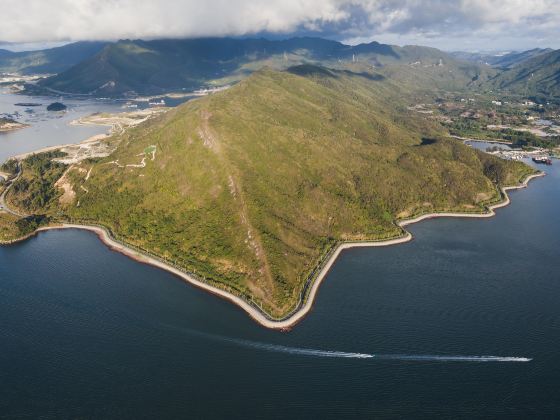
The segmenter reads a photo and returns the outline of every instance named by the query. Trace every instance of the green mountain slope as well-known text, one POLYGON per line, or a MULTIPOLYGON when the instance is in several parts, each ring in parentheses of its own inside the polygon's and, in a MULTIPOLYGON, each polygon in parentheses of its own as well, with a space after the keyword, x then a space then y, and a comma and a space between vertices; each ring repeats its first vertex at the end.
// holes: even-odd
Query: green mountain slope
POLYGON ((560 50, 556 50, 551 52, 537 56, 509 69, 502 72, 495 77, 482 84, 483 88, 490 89, 501 90, 526 96, 531 96, 551 98, 560 96, 560 50))
POLYGON ((533 49, 519 52, 517 51, 504 54, 471 53, 469 52, 452 52, 451 55, 456 58, 467 61, 473 62, 479 64, 484 64, 504 69, 513 67, 533 58, 554 51, 549 48, 542 49, 538 48, 533 49))
POLYGON ((4 50, 0 50, 0 73, 41 74, 58 73, 66 70, 84 60, 98 53, 107 43, 102 42, 78 42, 58 47, 44 50, 20 52, 13 52, 4 50))
MULTIPOLYGON (((386 67, 403 67, 407 79, 413 79, 418 85, 424 85, 433 78, 455 83, 460 79, 460 87, 492 71, 471 63, 461 62, 441 51, 432 48, 412 46, 400 47, 380 44, 375 42, 350 47, 339 42, 315 38, 296 38, 280 41, 253 39, 210 38, 202 39, 142 41, 122 41, 108 45, 95 56, 56 76, 41 82, 42 86, 66 92, 87 93, 102 95, 121 95, 125 93, 160 93, 174 90, 198 88, 208 84, 223 84, 241 80, 254 71, 266 66, 279 70, 300 64, 319 64, 334 68, 366 71, 383 75, 386 67)), ((387 71, 397 77, 400 73, 387 71)), ((431 83, 427 88, 435 86, 431 83)))
POLYGON ((549 48, 544 49, 538 48, 527 50, 528 51, 510 53, 495 59, 492 64, 496 67, 505 68, 511 68, 524 63, 529 60, 542 55, 552 52, 553 50, 549 48))
MULTIPOLYGON (((323 253, 338 241, 388 238, 402 234, 394 220, 436 210, 482 211, 484 202, 498 197, 496 184, 514 183, 530 169, 523 164, 503 161, 454 141, 438 138, 439 129, 405 110, 398 101, 399 87, 367 76, 305 65, 282 72, 263 69, 226 91, 185 104, 112 140, 121 142, 112 156, 96 161, 86 161, 72 167, 66 175, 76 194, 69 200, 48 200, 44 207, 48 213, 68 220, 105 225, 120 239, 158 255, 202 277, 213 284, 260 303, 273 316, 282 316, 295 306, 302 286, 323 253)), ((15 193, 7 198, 13 204, 22 205, 26 197, 25 188, 13 187, 22 194, 21 201, 15 193)))

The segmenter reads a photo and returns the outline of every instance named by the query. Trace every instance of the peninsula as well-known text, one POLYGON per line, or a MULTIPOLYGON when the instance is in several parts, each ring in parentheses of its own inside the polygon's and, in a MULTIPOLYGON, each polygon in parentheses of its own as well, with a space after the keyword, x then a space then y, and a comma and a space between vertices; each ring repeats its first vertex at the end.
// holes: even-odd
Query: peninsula
POLYGON ((399 243, 412 238, 402 227, 411 222, 434 216, 489 217, 495 208, 508 203, 505 189, 522 185, 537 173, 522 162, 507 161, 470 148, 447 136, 440 126, 410 112, 397 100, 403 88, 385 80, 372 80, 367 75, 306 65, 283 71, 261 70, 226 91, 197 99, 106 138, 112 148, 107 155, 70 160, 59 150, 26 157, 19 165, 11 164, 18 176, 5 195, 5 205, 25 217, 5 216, 0 224, 0 233, 4 241, 27 235, 39 228, 84 228, 95 231, 109 246, 137 259, 168 270, 194 284, 237 303, 265 327, 289 328, 308 312, 321 281, 342 249, 354 246, 377 246, 399 243))
POLYGON ((0 117, 0 132, 11 131, 16 130, 27 127, 29 125, 21 123, 20 123, 10 118, 4 117, 0 117))

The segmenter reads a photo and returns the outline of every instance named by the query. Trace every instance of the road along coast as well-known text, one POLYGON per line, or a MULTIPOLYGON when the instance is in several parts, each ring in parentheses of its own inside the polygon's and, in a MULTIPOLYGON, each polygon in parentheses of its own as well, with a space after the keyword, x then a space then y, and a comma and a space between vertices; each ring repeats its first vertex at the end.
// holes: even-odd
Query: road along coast
MULTIPOLYGON (((311 310, 319 288, 342 251, 351 248, 391 246, 407 242, 413 238, 411 233, 403 230, 403 235, 392 239, 377 241, 343 242, 334 247, 327 253, 311 276, 306 280, 301 292, 299 301, 293 310, 281 319, 275 319, 259 307, 256 303, 248 301, 230 292, 214 286, 195 276, 156 257, 147 254, 115 239, 105 228, 99 226, 65 223, 57 225, 39 228, 35 233, 16 240, 4 243, 13 243, 25 240, 39 232, 56 229, 79 229, 86 230, 96 233, 103 243, 113 250, 121 253, 137 261, 157 267, 167 271, 193 285, 236 304, 262 326, 273 329, 288 330, 304 318, 311 310)), ((511 203, 507 191, 526 187, 531 179, 546 175, 541 172, 527 177, 519 185, 501 188, 503 201, 487 207, 487 213, 458 213, 446 212, 425 214, 414 218, 402 220, 397 223, 401 228, 427 219, 441 217, 480 218, 487 218, 496 215, 495 210, 511 203)))

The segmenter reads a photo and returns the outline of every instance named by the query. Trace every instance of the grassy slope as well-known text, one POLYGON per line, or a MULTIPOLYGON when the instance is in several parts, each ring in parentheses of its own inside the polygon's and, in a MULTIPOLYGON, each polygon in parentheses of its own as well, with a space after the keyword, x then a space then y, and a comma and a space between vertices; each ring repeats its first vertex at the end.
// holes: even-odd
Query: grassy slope
POLYGON ((422 140, 423 136, 438 137, 437 128, 405 111, 396 98, 403 93, 388 81, 309 67, 300 67, 295 74, 266 70, 259 72, 225 92, 188 103, 123 135, 121 144, 112 156, 94 164, 90 179, 85 183, 84 175, 93 163, 82 163, 82 171, 69 171, 80 206, 72 205, 63 208, 67 216, 75 220, 99 223, 109 227, 120 238, 149 250, 209 279, 219 286, 254 297, 273 315, 283 315, 295 304, 301 285, 324 250, 339 240, 376 239, 398 235, 401 231, 394 223, 396 217, 437 210, 483 210, 482 201, 497 198, 496 183, 515 184, 527 168, 521 164, 502 161, 449 140, 422 140), (120 164, 138 164, 144 151, 153 144, 157 148, 155 161, 148 158, 146 168, 120 168, 110 162, 118 159, 120 164))
POLYGON ((16 224, 19 218, 10 214, 0 211, 0 242, 5 241, 10 241, 16 239, 21 236, 20 230, 16 224))
POLYGON ((7 243, 20 240, 34 233, 40 227, 49 225, 49 218, 42 216, 34 216, 23 218, 18 217, 0 210, 0 243, 7 243))

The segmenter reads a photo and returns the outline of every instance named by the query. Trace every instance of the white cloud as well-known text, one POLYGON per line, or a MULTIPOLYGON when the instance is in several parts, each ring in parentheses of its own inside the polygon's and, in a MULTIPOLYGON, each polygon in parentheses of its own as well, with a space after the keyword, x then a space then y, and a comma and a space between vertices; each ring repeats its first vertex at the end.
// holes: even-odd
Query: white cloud
POLYGON ((286 33, 307 25, 318 27, 347 18, 347 14, 336 0, 283 0, 279 1, 259 0, 182 0, 0 0, 2 15, 0 29, 0 40, 8 42, 22 42, 97 39, 182 37, 240 35, 264 31, 286 33))
POLYGON ((0 42, 31 42, 136 38, 160 38, 244 35, 266 32, 286 34, 293 32, 314 31, 317 35, 328 34, 344 39, 389 39, 418 40, 428 44, 442 44, 464 40, 486 42, 491 39, 508 43, 538 41, 558 44, 560 37, 560 0, 554 0, 47 0, 0 0, 1 19, 0 42))

